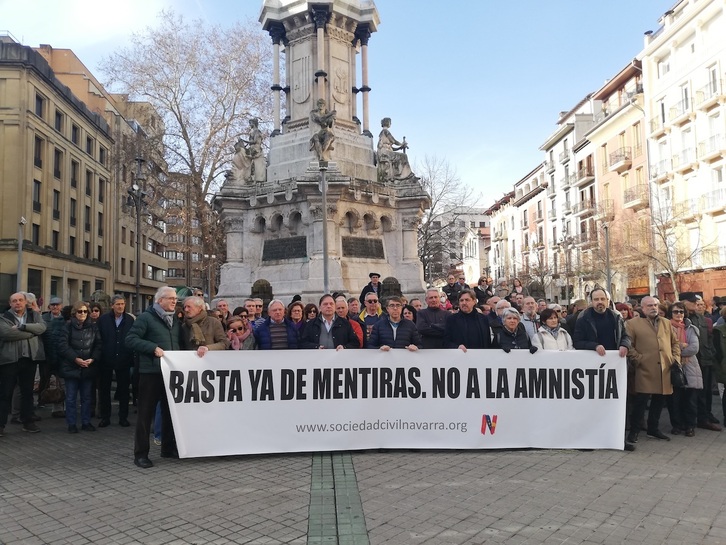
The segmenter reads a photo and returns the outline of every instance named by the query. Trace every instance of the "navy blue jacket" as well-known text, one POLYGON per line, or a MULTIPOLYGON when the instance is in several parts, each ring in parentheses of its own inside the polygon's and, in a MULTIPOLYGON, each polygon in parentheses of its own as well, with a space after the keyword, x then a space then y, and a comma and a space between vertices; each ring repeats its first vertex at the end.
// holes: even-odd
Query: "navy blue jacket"
POLYGON ((100 364, 101 350, 101 339, 96 325, 88 318, 81 323, 74 317, 67 323, 63 334, 59 336, 58 352, 60 359, 60 374, 63 378, 78 379, 89 379, 95 377, 100 364), (89 367, 81 367, 75 362, 75 358, 88 359, 94 359, 89 367))
POLYGON ((486 349, 491 348, 495 345, 492 341, 488 317, 474 310, 475 318, 460 312, 449 315, 446 321, 445 328, 445 342, 444 346, 447 348, 457 348, 461 345, 471 349, 481 348, 486 349), (479 335, 475 335, 475 331, 469 331, 475 323, 479 330, 479 335), (483 346, 477 346, 476 340, 481 339, 483 346))
POLYGON ((114 312, 110 311, 99 318, 96 323, 101 336, 102 364, 105 368, 121 369, 133 366, 133 351, 125 345, 126 336, 134 323, 134 317, 128 313, 124 313, 121 321, 118 327, 116 325, 114 312))
MULTIPOLYGON (((350 323, 347 319, 343 319, 335 314, 331 330, 334 344, 336 348, 341 345, 345 348, 359 348, 360 344, 350 323)), ((300 337, 299 347, 303 349, 318 349, 320 345, 320 337, 323 324, 322 319, 319 317, 314 320, 307 322, 303 328, 300 337)))
POLYGON ((393 330, 389 318, 384 314, 379 321, 374 324, 368 343, 367 348, 379 349, 382 346, 388 346, 392 348, 405 348, 412 344, 416 345, 418 348, 422 348, 422 342, 415 323, 409 320, 402 318, 398 326, 396 336, 394 341, 393 330))
MULTIPOLYGON (((253 332, 258 350, 268 350, 272 349, 270 328, 271 318, 268 317, 265 321, 258 326, 253 332)), ((298 349, 298 333, 294 323, 286 318, 284 320, 287 331, 288 349, 298 349)))

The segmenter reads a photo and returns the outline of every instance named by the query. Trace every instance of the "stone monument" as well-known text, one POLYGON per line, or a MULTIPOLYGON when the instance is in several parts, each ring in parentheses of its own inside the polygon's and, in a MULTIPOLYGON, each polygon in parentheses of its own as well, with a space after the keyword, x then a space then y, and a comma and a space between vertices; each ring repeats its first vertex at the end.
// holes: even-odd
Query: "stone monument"
POLYGON ((424 290, 423 273, 417 250, 417 233, 423 213, 431 200, 410 168, 406 154, 408 142, 396 140, 390 132, 390 118, 386 118, 375 149, 369 125, 367 48, 369 40, 380 20, 373 0, 264 0, 259 20, 273 41, 274 128, 266 161, 257 156, 251 161, 254 126, 248 137, 237 142, 232 168, 214 202, 225 225, 227 241, 227 262, 223 265, 218 295, 236 305, 251 294, 254 282, 267 281, 277 297, 287 302, 297 293, 305 300, 315 300, 322 294, 324 261, 323 225, 326 221, 330 291, 340 291, 356 296, 368 281, 368 273, 374 270, 398 282, 404 294, 420 293, 424 290), (280 82, 280 57, 284 57, 286 81, 283 87, 280 82), (264 177, 257 170, 262 161, 267 165, 264 177), (323 207, 322 184, 326 187, 327 207, 323 207), (361 83, 356 82, 360 56, 361 83), (281 118, 283 93, 285 118, 281 118), (358 101, 362 106, 359 118, 358 101))

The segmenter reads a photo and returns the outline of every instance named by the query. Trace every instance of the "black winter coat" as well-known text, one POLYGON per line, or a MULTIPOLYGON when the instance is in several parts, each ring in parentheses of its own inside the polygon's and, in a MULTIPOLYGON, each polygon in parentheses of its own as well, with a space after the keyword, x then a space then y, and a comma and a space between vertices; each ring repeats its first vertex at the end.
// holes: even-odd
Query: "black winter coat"
POLYGON ((398 326, 395 339, 394 339, 392 326, 388 317, 384 315, 373 327, 368 343, 367 348, 378 349, 382 346, 388 346, 392 348, 405 348, 412 344, 416 345, 418 348, 422 348, 422 342, 415 323, 409 320, 402 318, 398 326))
POLYGON ((65 331, 59 337, 60 374, 62 378, 79 379, 89 379, 96 376, 100 364, 101 352, 101 339, 96 325, 88 318, 81 323, 74 316, 66 325, 65 331), (92 359, 93 363, 87 367, 82 367, 75 363, 75 358, 92 359))
MULTIPOLYGON (((336 315, 333 321, 331 330, 334 344, 336 348, 341 345, 345 348, 359 348, 360 344, 350 323, 347 319, 343 319, 336 315)), ((300 337, 299 348, 304 349, 318 349, 320 345, 320 338, 323 321, 319 317, 314 320, 307 322, 303 328, 300 337)))
POLYGON ((134 322, 134 317, 130 314, 124 313, 121 321, 118 327, 116 326, 114 313, 112 311, 103 315, 98 319, 97 324, 101 338, 102 354, 102 358, 101 362, 104 367, 118 369, 122 369, 133 366, 133 351, 126 346, 125 341, 126 337, 134 322))
POLYGON ((486 349, 491 348, 496 345, 492 342, 491 331, 489 325, 489 320, 486 315, 481 314, 473 309, 473 317, 471 314, 467 315, 462 312, 452 314, 447 318, 445 330, 445 348, 458 348, 461 344, 470 349, 486 349))
POLYGON ((498 334, 499 344, 503 349, 529 349, 531 346, 531 342, 523 324, 520 321, 514 333, 510 332, 506 327, 502 327, 498 334))

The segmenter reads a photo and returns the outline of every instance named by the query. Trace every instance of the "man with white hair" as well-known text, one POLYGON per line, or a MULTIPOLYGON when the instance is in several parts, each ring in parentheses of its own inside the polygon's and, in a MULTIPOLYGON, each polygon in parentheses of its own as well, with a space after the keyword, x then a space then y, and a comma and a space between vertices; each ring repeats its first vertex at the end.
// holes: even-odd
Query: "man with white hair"
POLYGON ((182 349, 196 350, 198 356, 202 357, 210 350, 226 350, 229 346, 230 342, 225 333, 224 328, 219 320, 207 314, 205 302, 201 297, 192 296, 186 298, 183 303, 185 317, 182 326, 182 349))
POLYGON ((534 297, 528 296, 523 298, 522 309, 522 323, 524 326, 530 340, 535 336, 539 327, 539 316, 537 312, 537 303, 534 297))
POLYGON ((174 287, 164 286, 158 289, 154 297, 154 304, 139 315, 126 336, 126 346, 137 353, 139 358, 138 414, 135 433, 134 452, 134 464, 141 468, 149 468, 154 465, 149 458, 149 438, 151 431, 151 423, 156 409, 157 403, 161 402, 162 432, 161 457, 178 458, 178 452, 161 369, 160 360, 166 350, 180 350, 181 325, 175 314, 177 295, 174 287))
POLYGON ((428 308, 418 310, 416 324, 417 328, 422 340, 423 349, 439 349, 444 348, 444 340, 446 325, 446 321, 450 314, 449 312, 442 309, 440 303, 440 293, 438 289, 434 288, 426 290, 425 299, 428 308))
POLYGON ((285 305, 280 299, 273 299, 268 306, 268 317, 259 325, 254 330, 255 339, 258 349, 263 350, 292 349, 298 349, 298 333, 293 323, 289 320, 285 318, 285 305))

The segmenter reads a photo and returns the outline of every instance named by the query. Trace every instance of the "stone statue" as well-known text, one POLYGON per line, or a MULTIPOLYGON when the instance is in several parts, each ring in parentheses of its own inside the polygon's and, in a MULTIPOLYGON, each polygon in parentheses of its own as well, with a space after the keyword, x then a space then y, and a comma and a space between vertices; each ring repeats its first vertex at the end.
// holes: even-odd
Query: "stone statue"
POLYGON ((403 180, 413 175, 410 166, 406 153, 408 146, 405 137, 401 143, 392 135, 389 129, 391 125, 391 118, 387 117, 382 119, 381 123, 382 129, 380 133, 377 148, 378 174, 380 181, 403 180))
POLYGON ((326 108, 326 103, 324 99, 317 100, 317 109, 312 111, 310 115, 311 126, 316 123, 321 129, 314 133, 310 140, 310 150, 315 152, 319 162, 326 162, 330 161, 330 151, 334 150, 332 145, 335 139, 333 128, 337 114, 336 109, 328 112, 326 108))
POLYGON ((259 128, 259 122, 257 118, 253 118, 249 120, 250 130, 248 140, 239 138, 234 147, 235 153, 232 160, 232 177, 237 181, 246 183, 255 182, 264 182, 266 178, 266 164, 262 149, 263 136, 259 128))

